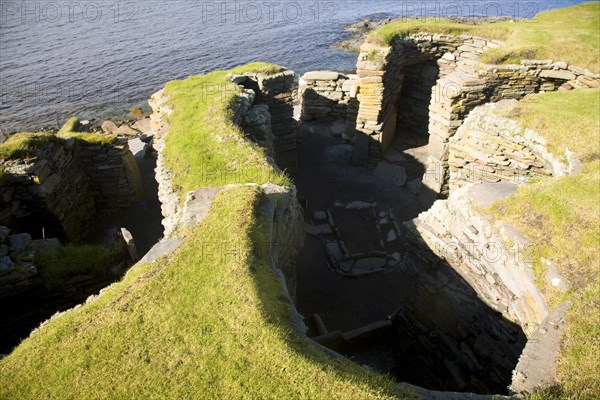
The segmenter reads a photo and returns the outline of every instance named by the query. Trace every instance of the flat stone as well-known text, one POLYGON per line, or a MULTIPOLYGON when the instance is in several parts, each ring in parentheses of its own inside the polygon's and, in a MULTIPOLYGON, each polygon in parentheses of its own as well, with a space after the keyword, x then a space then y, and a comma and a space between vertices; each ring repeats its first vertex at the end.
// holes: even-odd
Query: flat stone
POLYGON ((325 234, 329 234, 333 233, 331 226, 328 224, 321 224, 317 226, 317 227, 320 233, 325 234))
POLYGON ((326 245, 327 252, 334 258, 339 261, 343 260, 344 256, 340 246, 338 242, 327 242, 326 245))
POLYGON ((14 264, 11 259, 7 256, 1 256, 0 259, 0 276, 9 274, 10 273, 14 271, 14 264))
POLYGON ((376 176, 397 186, 405 186, 407 179, 406 170, 404 166, 400 166, 388 163, 389 162, 380 162, 377 166, 373 174, 376 176))
POLYGON ((505 182, 499 182, 497 183, 483 183, 473 186, 470 191, 470 196, 471 200, 476 207, 486 208, 492 205, 494 202, 504 198, 514 193, 518 188, 517 184, 505 182))
POLYGON ((321 233, 320 229, 316 226, 308 223, 305 223, 304 226, 304 231, 308 234, 313 236, 317 236, 321 233))
POLYGON ((216 188, 207 188, 201 189, 188 193, 184 204, 181 223, 184 228, 193 228, 207 216, 210 206, 217 195, 224 187, 218 187, 216 188))
POLYGON ((326 212, 322 211, 315 211, 313 215, 314 219, 317 220, 323 220, 327 219, 327 215, 326 212))
POLYGON ((143 263, 151 263, 156 261, 161 257, 166 256, 172 253, 180 247, 183 242, 183 238, 164 238, 152 247, 148 253, 138 262, 143 263))
POLYGON ((135 122, 132 127, 134 129, 140 132, 147 133, 151 131, 151 119, 149 118, 145 118, 135 122))
POLYGON ((25 250, 31 242, 31 236, 25 232, 21 234, 17 234, 8 236, 7 244, 8 244, 9 253, 18 253, 25 250))
POLYGON ((310 80, 329 81, 333 80, 334 81, 338 79, 339 78, 339 74, 338 72, 330 71, 311 71, 306 73, 302 76, 303 81, 304 80, 310 80))
POLYGON ((349 209, 361 209, 370 208, 374 206, 374 205, 375 204, 361 201, 354 201, 352 202, 351 202, 344 208, 349 209))
POLYGON ((113 133, 117 135, 128 136, 137 136, 141 133, 140 132, 127 125, 123 124, 119 128, 112 132, 113 133))
POLYGON ((138 153, 143 152, 145 149, 146 144, 139 138, 135 138, 128 141, 129 148, 133 155, 137 157, 138 153))
POLYGON ((132 234, 126 228, 122 227, 121 229, 120 227, 120 232, 121 236, 127 247, 130 259, 134 262, 135 262, 139 259, 136 245, 132 234))
POLYGON ((387 241, 390 242, 395 241, 398 237, 395 231, 393 229, 389 231, 387 237, 387 241))
POLYGON ((105 121, 101 124, 101 129, 106 133, 113 133, 118 129, 117 125, 113 122, 109 120, 105 121))
POLYGON ((355 268, 368 270, 371 269, 376 269, 383 268, 386 264, 386 260, 383 258, 364 258, 356 261, 355 266, 355 268))
POLYGON ((541 71, 539 76, 542 78, 559 79, 563 80, 568 81, 572 80, 576 78, 576 75, 571 72, 562 70, 545 70, 541 71))

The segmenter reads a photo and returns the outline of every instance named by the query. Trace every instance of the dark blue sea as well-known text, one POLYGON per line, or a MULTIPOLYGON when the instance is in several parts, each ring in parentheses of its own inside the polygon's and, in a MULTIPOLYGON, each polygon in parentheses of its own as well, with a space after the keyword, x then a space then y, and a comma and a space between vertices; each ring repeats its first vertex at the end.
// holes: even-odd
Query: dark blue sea
POLYGON ((356 55, 329 47, 348 36, 342 25, 369 16, 458 16, 511 16, 517 18, 529 18, 542 10, 578 4, 584 1, 549 0, 545 1, 408 1, 386 0, 288 1, 192 1, 60 0, 56 1, 0 0, 0 129, 9 132, 57 126, 73 115, 100 121, 105 118, 125 115, 130 108, 142 105, 148 97, 168 81, 258 60, 280 64, 300 73, 316 69, 352 70, 356 63, 356 55))

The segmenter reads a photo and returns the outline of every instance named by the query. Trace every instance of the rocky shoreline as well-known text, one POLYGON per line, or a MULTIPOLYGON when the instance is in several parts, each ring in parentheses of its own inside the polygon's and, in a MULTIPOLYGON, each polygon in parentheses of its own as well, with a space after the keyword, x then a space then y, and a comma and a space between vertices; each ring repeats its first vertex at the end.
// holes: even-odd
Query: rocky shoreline
MULTIPOLYGON (((381 15, 377 15, 372 17, 367 17, 356 22, 345 24, 344 29, 349 33, 350 38, 337 43, 332 44, 331 47, 337 49, 355 53, 360 53, 360 46, 364 43, 367 36, 372 32, 386 25, 392 23, 419 19, 414 17, 400 17, 392 18, 381 15)), ((518 21, 511 17, 447 17, 445 20, 468 25, 479 25, 487 23, 510 22, 518 21)))

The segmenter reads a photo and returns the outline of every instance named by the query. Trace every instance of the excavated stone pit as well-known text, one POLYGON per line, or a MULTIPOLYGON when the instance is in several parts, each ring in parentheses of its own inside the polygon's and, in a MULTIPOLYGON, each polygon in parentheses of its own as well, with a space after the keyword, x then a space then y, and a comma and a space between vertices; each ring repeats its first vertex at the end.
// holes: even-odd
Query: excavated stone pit
MULTIPOLYGON (((478 210, 511 193, 531 178, 548 175, 560 176, 577 171, 582 165, 567 151, 566 164, 548 152, 544 138, 495 112, 532 93, 577 88, 580 81, 597 85, 598 77, 580 68, 546 60, 526 60, 520 65, 482 65, 477 59, 487 49, 503 46, 502 42, 476 37, 418 33, 394 40, 389 47, 367 42, 361 47, 356 74, 346 75, 331 71, 312 71, 300 78, 299 171, 293 176, 305 208, 307 241, 298 263, 298 309, 306 316, 312 338, 360 363, 391 374, 399 380, 434 390, 502 394, 532 386, 524 377, 538 375, 535 371, 522 372, 522 368, 543 369, 544 365, 517 364, 528 339, 549 314, 545 299, 536 287, 531 268, 523 254, 528 241, 511 227, 493 226, 478 210)), ((521 360, 537 359, 529 352, 521 360)))

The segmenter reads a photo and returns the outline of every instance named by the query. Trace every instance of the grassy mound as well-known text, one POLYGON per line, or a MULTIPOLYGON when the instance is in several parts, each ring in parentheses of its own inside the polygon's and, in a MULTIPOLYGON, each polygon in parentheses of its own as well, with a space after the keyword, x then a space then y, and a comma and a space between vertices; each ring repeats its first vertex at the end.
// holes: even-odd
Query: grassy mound
POLYGON ((488 50, 482 57, 482 61, 491 64, 506 64, 519 63, 521 59, 551 59, 555 61, 562 61, 600 73, 600 60, 598 56, 600 49, 600 2, 592 2, 571 7, 546 11, 540 13, 530 20, 522 20, 515 23, 505 22, 477 25, 466 25, 442 20, 424 19, 393 23, 382 27, 371 34, 369 40, 383 44, 390 44, 395 37, 403 37, 412 33, 423 32, 453 34, 466 34, 505 41, 505 46, 499 49, 488 50))
POLYGON ((521 188, 513 195, 495 204, 491 211, 497 217, 519 228, 532 241, 528 252, 533 261, 538 284, 552 304, 571 299, 573 305, 568 314, 569 325, 565 336, 559 368, 560 386, 538 395, 546 399, 562 398, 575 399, 600 398, 600 340, 600 244, 600 121, 597 114, 600 109, 600 91, 596 89, 534 95, 531 101, 519 103, 503 113, 525 125, 547 138, 550 149, 562 153, 567 147, 586 163, 583 171, 577 175, 558 178, 545 178, 521 188), (547 266, 543 260, 550 260, 567 280, 572 289, 566 294, 558 293, 545 279, 547 266))
POLYGON ((123 281, 111 287, 101 296, 83 306, 51 320, 27 339, 0 363, 0 398, 20 399, 51 398, 96 399, 104 398, 251 399, 332 399, 413 398, 398 388, 392 380, 345 361, 334 360, 310 345, 290 330, 290 304, 283 299, 275 276, 268 267, 266 248, 267 226, 256 205, 263 194, 255 187, 236 187, 222 192, 216 199, 206 220, 198 226, 183 246, 171 256, 153 264, 137 265, 128 272, 123 281))
POLYGON ((22 132, 11 135, 4 143, 0 144, 0 161, 5 160, 24 159, 36 157, 36 151, 51 141, 57 141, 69 138, 73 138, 83 145, 110 145, 117 142, 116 136, 112 135, 105 135, 93 133, 89 133, 77 132, 76 129, 79 123, 78 119, 74 117, 69 120, 59 131, 56 135, 45 132, 22 132))
POLYGON ((250 182, 261 184, 269 182, 285 186, 289 185, 289 179, 283 174, 274 170, 266 160, 264 150, 244 138, 243 132, 231 121, 235 102, 239 94, 238 86, 229 82, 228 73, 241 74, 247 72, 274 73, 282 71, 281 67, 263 63, 253 63, 227 71, 219 71, 178 81, 169 82, 166 86, 165 92, 174 111, 169 117, 170 127, 165 140, 166 146, 164 153, 165 164, 173 173, 172 183, 179 193, 185 193, 203 187, 212 187, 250 182))

